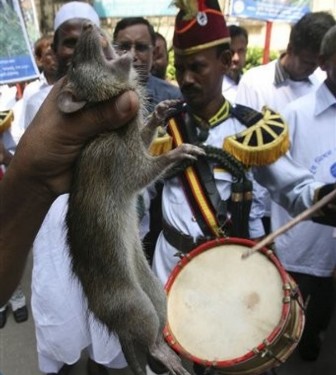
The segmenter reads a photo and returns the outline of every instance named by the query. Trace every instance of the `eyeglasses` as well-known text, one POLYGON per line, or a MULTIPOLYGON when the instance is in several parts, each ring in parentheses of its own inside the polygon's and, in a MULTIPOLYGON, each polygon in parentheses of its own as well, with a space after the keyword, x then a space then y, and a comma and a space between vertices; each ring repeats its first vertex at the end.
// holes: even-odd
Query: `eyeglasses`
POLYGON ((114 45, 117 51, 118 52, 122 54, 131 51, 132 47, 138 53, 146 53, 152 49, 153 47, 152 45, 144 43, 138 42, 134 43, 128 42, 120 42, 122 43, 117 43, 114 45))

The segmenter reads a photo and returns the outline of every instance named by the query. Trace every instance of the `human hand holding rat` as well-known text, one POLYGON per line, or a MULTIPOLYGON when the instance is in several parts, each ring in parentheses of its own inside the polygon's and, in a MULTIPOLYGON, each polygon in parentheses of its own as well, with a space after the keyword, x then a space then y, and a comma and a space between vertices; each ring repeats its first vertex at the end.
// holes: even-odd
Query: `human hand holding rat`
POLYGON ((56 103, 59 92, 62 87, 62 80, 56 83, 21 140, 19 144, 11 167, 24 176, 32 177, 44 184, 47 189, 56 196, 69 191, 73 165, 83 146, 93 137, 99 133, 115 129, 125 124, 134 117, 138 109, 138 97, 134 92, 128 91, 114 99, 71 114, 65 114, 58 110, 56 103))
POLYGON ((4 305, 16 287, 22 275, 27 256, 37 233, 51 205, 58 195, 65 193, 69 191, 74 163, 82 148, 90 138, 99 133, 120 127, 133 118, 138 109, 138 97, 134 92, 128 91, 112 100, 79 111, 73 114, 64 114, 59 111, 56 103, 59 92, 62 86, 62 80, 55 84, 36 116, 21 139, 8 169, 0 183, 0 219, 1 225, 0 248, 0 283, 2 287, 0 291, 0 306, 4 305))

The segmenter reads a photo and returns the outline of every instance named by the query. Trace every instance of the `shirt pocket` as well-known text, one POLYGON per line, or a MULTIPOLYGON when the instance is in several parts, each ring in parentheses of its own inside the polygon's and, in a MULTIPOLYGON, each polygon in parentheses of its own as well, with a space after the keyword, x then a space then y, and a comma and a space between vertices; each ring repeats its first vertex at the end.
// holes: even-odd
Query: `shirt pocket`
POLYGON ((231 194, 232 176, 229 172, 224 169, 220 167, 215 166, 214 168, 213 166, 213 173, 215 180, 217 189, 220 195, 221 199, 225 201, 229 199, 231 194))

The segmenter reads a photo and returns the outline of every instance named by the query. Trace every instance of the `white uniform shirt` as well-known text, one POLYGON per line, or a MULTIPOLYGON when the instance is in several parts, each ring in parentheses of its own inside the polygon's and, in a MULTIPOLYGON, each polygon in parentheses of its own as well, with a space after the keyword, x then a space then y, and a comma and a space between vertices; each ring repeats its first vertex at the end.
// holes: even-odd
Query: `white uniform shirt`
MULTIPOLYGON (((336 99, 323 83, 317 91, 304 96, 288 105, 283 113, 287 120, 290 127, 292 145, 291 150, 292 157, 299 163, 310 170, 317 180, 327 183, 336 183, 336 99)), ((309 221, 304 221, 276 239, 276 251, 286 270, 324 277, 331 276, 336 264, 336 240, 333 236, 334 228, 309 221)), ((274 230, 289 221, 290 217, 285 210, 272 202, 272 223, 274 230)))
MULTIPOLYGON (((261 167, 254 171, 255 176, 259 183, 265 183, 272 193, 274 198, 280 203, 285 205, 293 213, 300 212, 312 204, 314 189, 322 184, 314 181, 313 176, 305 169, 300 168, 291 160, 290 156, 286 155, 270 166, 261 167), (284 174, 286 170, 284 177, 278 178, 284 174)), ((184 192, 178 177, 165 181, 163 192, 162 201, 163 218, 168 224, 183 233, 196 238, 203 235, 202 231, 195 219, 184 192)), ((153 262, 153 269, 164 285, 179 259, 175 254, 179 251, 167 242, 161 232, 157 242, 153 262)), ((230 118, 222 124, 210 129, 208 138, 206 144, 221 148, 225 137, 237 133, 246 128, 236 119, 230 118)), ((256 238, 263 234, 263 227, 260 219, 264 213, 259 201, 252 204, 249 226, 251 238, 256 238)), ((218 171, 214 170, 214 175, 218 191, 223 200, 227 200, 230 196, 232 179, 231 174, 224 171, 218 171)))
POLYGON ((235 81, 234 81, 229 77, 226 75, 225 74, 223 78, 222 89, 222 93, 223 95, 229 102, 234 103, 235 103, 238 86, 235 81))
POLYGON ((279 60, 274 60, 265 65, 261 65, 250 69, 244 73, 239 83, 236 98, 236 103, 248 106, 256 110, 260 111, 265 104, 274 110, 281 113, 287 104, 301 96, 302 96, 317 88, 321 82, 321 75, 315 72, 306 80, 302 81, 294 81, 285 76, 277 76, 276 71, 279 60))
MULTIPOLYGON (((279 65, 279 60, 273 60, 267 64, 258 66, 250 69, 243 75, 239 83, 236 95, 236 103, 245 105, 259 111, 266 105, 275 111, 281 114, 287 104, 300 97, 307 94, 313 90, 316 90, 319 85, 325 77, 324 71, 316 70, 307 80, 299 81, 292 81, 279 65)), ((270 201, 269 194, 265 190, 259 194, 264 194, 265 210, 268 217, 270 214, 270 201)))

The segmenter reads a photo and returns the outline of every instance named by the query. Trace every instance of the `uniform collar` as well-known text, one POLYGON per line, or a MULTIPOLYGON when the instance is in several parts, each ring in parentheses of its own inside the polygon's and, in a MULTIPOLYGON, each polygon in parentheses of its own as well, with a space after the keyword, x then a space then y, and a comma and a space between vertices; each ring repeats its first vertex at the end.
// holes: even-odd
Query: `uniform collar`
POLYGON ((210 128, 214 127, 223 122, 229 117, 230 117, 230 104, 226 99, 218 111, 207 121, 204 120, 198 116, 194 114, 193 115, 193 116, 198 124, 202 127, 210 128))
MULTIPOLYGON (((280 61, 281 59, 285 54, 283 54, 276 60, 275 65, 274 84, 276 86, 278 86, 285 82, 287 80, 291 80, 290 75, 286 71, 282 65, 280 61)), ((301 81, 303 82, 307 82, 312 84, 312 80, 308 77, 307 79, 301 81)))
POLYGON ((315 95, 316 97, 315 112, 316 117, 331 107, 336 107, 336 99, 335 97, 330 91, 325 83, 324 83, 320 85, 320 87, 316 90, 315 95))

